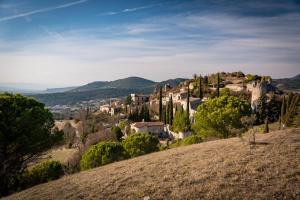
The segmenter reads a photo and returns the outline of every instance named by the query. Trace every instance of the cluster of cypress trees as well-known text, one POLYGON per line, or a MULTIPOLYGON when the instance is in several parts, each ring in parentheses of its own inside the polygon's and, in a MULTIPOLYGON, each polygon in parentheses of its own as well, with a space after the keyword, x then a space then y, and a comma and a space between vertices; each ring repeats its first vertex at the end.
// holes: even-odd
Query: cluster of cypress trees
POLYGON ((149 121, 151 120, 150 116, 150 112, 148 106, 145 104, 143 104, 139 110, 139 107, 135 107, 135 109, 131 112, 130 110, 130 113, 128 117, 129 120, 132 121, 137 122, 135 121, 140 121, 144 120, 145 121, 149 121))
POLYGON ((163 112, 162 97, 162 88, 160 85, 159 94, 159 121, 163 121, 163 112))
POLYGON ((268 132, 269 127, 268 126, 269 122, 274 122, 279 120, 279 129, 286 127, 291 125, 293 121, 293 117, 294 117, 297 111, 297 106, 299 106, 300 102, 300 94, 290 93, 286 96, 286 95, 283 96, 281 104, 281 109, 280 106, 280 101, 279 101, 275 99, 275 95, 274 94, 268 103, 266 95, 261 96, 255 111, 256 115, 256 124, 265 124, 265 131, 263 132, 268 132))
POLYGON ((281 107, 280 120, 279 119, 280 125, 280 129, 286 127, 284 126, 289 126, 291 125, 293 116, 296 114, 297 109, 296 109, 300 102, 300 96, 299 94, 289 93, 287 97, 283 96, 283 98, 281 107))
POLYGON ((164 122, 166 124, 172 125, 173 123, 174 116, 173 107, 173 100, 171 95, 170 100, 170 101, 169 101, 166 106, 164 106, 162 105, 161 115, 162 117, 160 121, 164 122))
POLYGON ((162 89, 160 86, 159 95, 159 121, 164 122, 166 124, 173 125, 174 116, 173 105, 173 99, 171 95, 169 102, 164 106, 162 103, 162 89))
POLYGON ((258 103, 255 111, 256 117, 256 124, 259 124, 268 123, 265 121, 272 122, 278 121, 280 114, 280 101, 276 100, 275 95, 272 96, 269 102, 267 102, 267 98, 266 95, 263 95, 259 98, 258 103))

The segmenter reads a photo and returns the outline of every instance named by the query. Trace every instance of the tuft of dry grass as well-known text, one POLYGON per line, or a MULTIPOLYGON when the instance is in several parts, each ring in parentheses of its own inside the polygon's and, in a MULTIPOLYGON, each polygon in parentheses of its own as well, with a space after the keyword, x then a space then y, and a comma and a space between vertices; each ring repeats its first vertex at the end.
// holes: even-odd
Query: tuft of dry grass
POLYGON ((248 139, 234 138, 214 141, 167 150, 123 161, 64 177, 59 180, 36 186, 8 197, 4 199, 125 199, 247 199, 300 199, 300 129, 289 129, 265 134, 257 134, 257 144, 253 146, 248 144, 248 139))

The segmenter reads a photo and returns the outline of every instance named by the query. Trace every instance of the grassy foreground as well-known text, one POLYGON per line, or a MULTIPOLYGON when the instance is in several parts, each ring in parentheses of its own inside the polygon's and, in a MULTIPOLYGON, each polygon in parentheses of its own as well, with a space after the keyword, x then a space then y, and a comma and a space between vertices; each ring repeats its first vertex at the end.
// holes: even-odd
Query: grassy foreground
POLYGON ((257 140, 258 144, 254 147, 249 145, 247 137, 213 141, 200 144, 177 148, 111 164, 62 178, 58 180, 37 186, 5 198, 8 199, 122 199, 244 199, 300 199, 300 129, 290 129, 282 131, 277 131, 266 134, 257 134, 257 140))

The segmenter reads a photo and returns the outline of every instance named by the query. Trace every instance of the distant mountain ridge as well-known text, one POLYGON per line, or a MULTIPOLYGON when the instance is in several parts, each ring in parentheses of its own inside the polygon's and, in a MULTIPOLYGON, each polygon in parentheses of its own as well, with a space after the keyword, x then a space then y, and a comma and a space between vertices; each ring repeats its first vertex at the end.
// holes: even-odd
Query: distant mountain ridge
POLYGON ((113 81, 98 81, 90 83, 87 84, 76 88, 70 91, 71 92, 76 92, 89 91, 97 89, 117 88, 120 89, 134 89, 151 87, 152 85, 156 84, 156 82, 146 79, 138 77, 127 77, 129 78, 120 79, 113 81))
POLYGON ((276 79, 275 79, 272 81, 275 86, 282 90, 295 90, 299 91, 300 89, 300 74, 299 74, 295 76, 290 78, 276 79))
POLYGON ((152 93, 154 89, 158 86, 162 86, 168 84, 173 87, 188 79, 181 78, 171 79, 161 82, 157 82, 150 80, 138 77, 127 77, 129 78, 120 79, 113 81, 97 81, 65 91, 61 92, 51 93, 45 93, 29 95, 44 103, 48 106, 59 105, 71 105, 82 101, 86 101, 94 99, 102 99, 111 98, 124 97, 132 93, 139 93, 148 94, 152 93))
POLYGON ((72 87, 68 87, 60 88, 49 88, 45 90, 45 93, 57 93, 70 91, 78 87, 76 86, 72 87))

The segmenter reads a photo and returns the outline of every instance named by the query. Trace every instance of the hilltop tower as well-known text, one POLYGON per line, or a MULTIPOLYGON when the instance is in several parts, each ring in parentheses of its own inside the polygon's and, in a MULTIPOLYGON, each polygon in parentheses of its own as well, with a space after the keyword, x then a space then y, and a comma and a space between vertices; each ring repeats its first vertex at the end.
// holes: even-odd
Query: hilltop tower
POLYGON ((268 91, 268 84, 270 84, 266 81, 255 81, 251 84, 253 84, 252 95, 251 100, 251 104, 252 110, 256 110, 256 108, 258 104, 258 102, 261 96, 265 95, 268 91))

